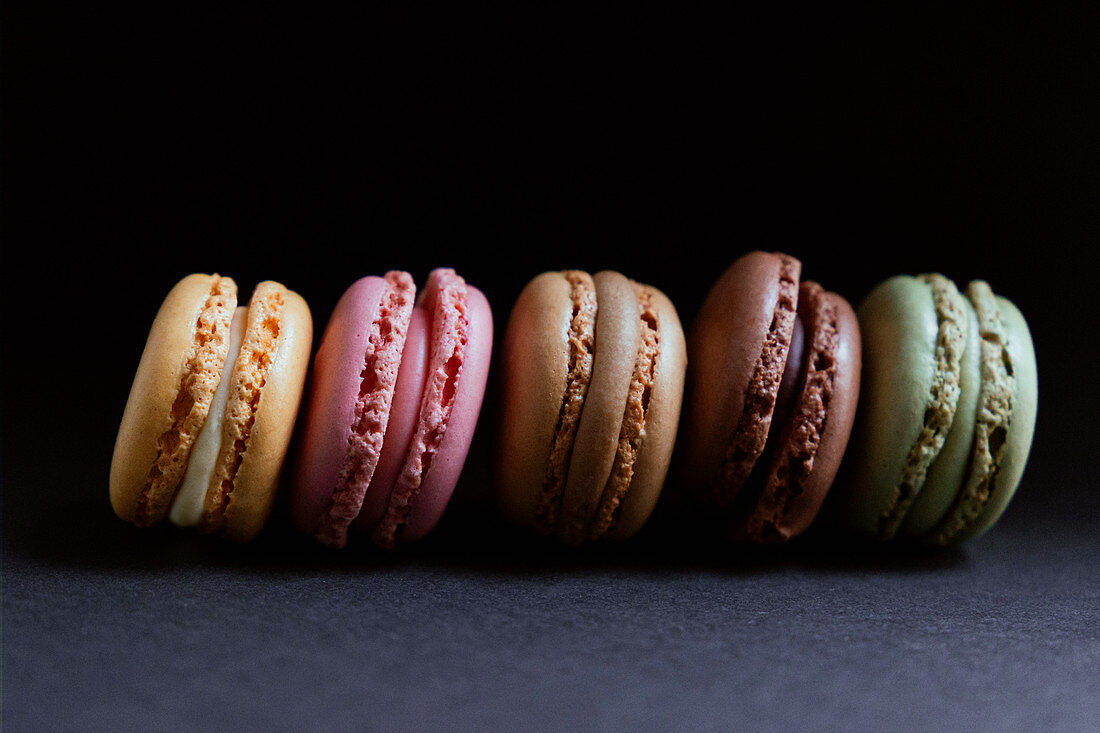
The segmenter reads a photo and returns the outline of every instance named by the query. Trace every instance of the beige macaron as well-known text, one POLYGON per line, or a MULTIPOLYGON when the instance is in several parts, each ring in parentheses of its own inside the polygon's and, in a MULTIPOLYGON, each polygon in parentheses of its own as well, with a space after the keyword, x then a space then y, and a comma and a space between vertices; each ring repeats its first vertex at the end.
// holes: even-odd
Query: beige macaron
POLYGON ((237 286, 231 278, 193 273, 179 282, 167 296, 153 323, 124 412, 113 455, 110 474, 110 499, 117 516, 141 526, 151 526, 166 519, 240 542, 251 540, 263 528, 272 506, 303 389, 312 337, 311 312, 301 296, 270 280, 257 285, 248 306, 237 308, 237 286))
POLYGON ((532 527, 574 546, 588 540, 627 538, 641 529, 656 505, 668 467, 678 424, 686 364, 684 337, 675 308, 659 290, 633 282, 617 272, 600 272, 593 277, 579 270, 540 274, 527 285, 514 306, 505 335, 502 360, 503 389, 496 464, 497 496, 502 511, 511 522, 532 527))

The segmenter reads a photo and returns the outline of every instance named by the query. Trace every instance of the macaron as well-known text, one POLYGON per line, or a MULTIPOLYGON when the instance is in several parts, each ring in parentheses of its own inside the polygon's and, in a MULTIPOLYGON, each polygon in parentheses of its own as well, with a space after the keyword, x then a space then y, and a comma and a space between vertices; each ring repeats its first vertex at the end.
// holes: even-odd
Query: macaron
POLYGON ((684 336, 675 307, 658 289, 634 282, 618 272, 589 273, 570 270, 540 274, 527 284, 513 307, 505 334, 501 367, 502 385, 495 471, 497 499, 505 518, 574 546, 593 540, 629 538, 643 526, 656 505, 668 469, 678 425, 686 365, 684 336))
POLYGON ((448 504, 464 464, 479 415, 487 379, 493 336, 492 314, 484 295, 449 268, 433 270, 420 296, 409 273, 395 271, 358 280, 341 296, 327 325, 315 359, 291 495, 291 515, 298 528, 329 547, 345 547, 350 531, 369 533, 375 544, 388 548, 424 537, 437 523, 448 504))
POLYGON ((117 516, 143 527, 166 520, 243 543, 255 537, 263 527, 271 510, 302 394, 312 339, 312 321, 305 300, 282 285, 268 280, 257 285, 247 306, 237 308, 237 287, 232 278, 194 273, 180 281, 170 292, 154 320, 123 414, 110 469, 110 499, 117 516))
POLYGON ((861 410, 853 446, 850 485, 840 505, 846 523, 857 532, 877 539, 908 538, 935 545, 953 544, 982 534, 998 520, 1019 484, 1030 448, 1037 410, 1037 372, 1033 345, 1025 319, 1010 301, 994 295, 987 282, 973 281, 962 294, 951 280, 939 274, 894 277, 876 286, 860 305, 858 315, 865 342, 865 372, 861 410))
POLYGON ((734 540, 764 544, 788 540, 807 529, 818 513, 836 475, 850 435, 858 401, 861 365, 861 341, 857 319, 847 300, 813 282, 800 282, 801 262, 787 254, 752 252, 736 260, 710 289, 694 321, 689 340, 690 363, 682 453, 684 485, 727 525, 734 540))

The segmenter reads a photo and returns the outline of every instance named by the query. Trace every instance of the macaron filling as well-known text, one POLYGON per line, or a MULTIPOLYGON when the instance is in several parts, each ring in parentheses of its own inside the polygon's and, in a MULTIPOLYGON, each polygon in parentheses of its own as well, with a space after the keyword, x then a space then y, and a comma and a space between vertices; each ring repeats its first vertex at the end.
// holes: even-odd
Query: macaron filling
POLYGON ((151 468, 134 512, 134 522, 140 526, 149 526, 162 520, 168 512, 187 467, 192 447, 202 429, 219 383, 229 347, 230 327, 236 306, 236 286, 232 280, 215 275, 208 294, 196 320, 193 343, 186 356, 178 390, 170 410, 168 427, 157 439, 157 457, 151 468))
POLYGON ((247 308, 241 306, 235 310, 230 327, 230 339, 220 378, 205 421, 192 449, 184 476, 170 509, 169 520, 180 527, 193 527, 198 525, 202 515, 206 494, 210 485, 221 443, 223 420, 230 389, 233 369, 241 348, 246 318, 247 308))
POLYGON ((1002 450, 1006 441, 1014 405, 1016 386, 1012 359, 1007 347, 1006 329, 1001 319, 995 297, 987 283, 975 280, 968 285, 967 296, 973 304, 978 317, 981 339, 980 367, 981 383, 972 454, 966 480, 954 503, 942 522, 927 538, 932 544, 949 545, 980 516, 993 491, 1002 450))
POLYGON ((286 302, 285 287, 273 282, 262 282, 256 288, 248 306, 246 327, 240 352, 236 360, 223 425, 222 440, 200 522, 200 529, 205 532, 216 532, 222 528, 226 508, 232 500, 234 482, 246 450, 268 371, 276 353, 279 338, 281 312, 286 302))
POLYGON ((935 362, 932 389, 924 414, 924 423, 918 438, 910 450, 893 500, 879 519, 877 534, 880 540, 890 539, 896 534, 925 481, 929 469, 939 454, 953 424, 960 395, 962 361, 966 342, 967 316, 962 298, 953 282, 941 275, 929 274, 918 278, 930 287, 935 308, 938 327, 934 356, 935 362))
POLYGON ((723 505, 732 500, 745 484, 764 449, 771 424, 779 389, 787 360, 797 310, 799 262, 788 255, 776 254, 780 261, 777 299, 768 331, 748 385, 743 410, 708 498, 712 503, 723 505))
POLYGON ((469 337, 468 291, 465 281, 451 269, 437 269, 430 274, 421 305, 432 310, 432 339, 427 380, 421 401, 418 425, 409 446, 404 464, 391 493, 385 515, 374 529, 372 539, 380 546, 393 547, 408 521, 410 512, 445 434, 447 425, 462 372, 462 366, 469 337))
POLYGON ((649 288, 635 284, 640 305, 641 341, 631 380, 613 465, 589 530, 589 539, 594 540, 600 539, 613 527, 619 508, 634 475, 634 468, 645 434, 646 415, 654 383, 657 359, 660 351, 659 326, 657 311, 649 288))
POLYGON ((370 327, 370 333, 360 375, 361 381, 351 429, 348 438, 347 457, 338 477, 329 508, 322 518, 316 533, 317 540, 328 546, 338 548, 345 546, 349 526, 359 514, 381 454, 403 351, 414 304, 415 285, 408 273, 393 271, 386 274, 384 278, 386 284, 376 316, 370 327))
MULTIPOLYGON (((778 428, 785 426, 791 419, 803 379, 806 344, 806 333, 801 316, 796 313, 788 354, 776 399, 775 407, 772 418, 772 425, 778 428)), ((760 458, 731 505, 730 515, 744 520, 754 511, 764 492, 769 475, 769 468, 774 462, 779 450, 779 441, 768 441, 760 458)), ((776 433, 782 432, 777 428, 776 433)))
POLYGON ((592 373, 594 358, 596 317, 598 308, 595 285, 590 275, 581 271, 564 271, 563 275, 569 283, 572 308, 568 337, 568 367, 565 385, 542 490, 540 494, 534 522, 536 529, 545 534, 553 534, 556 529, 573 446, 592 373))

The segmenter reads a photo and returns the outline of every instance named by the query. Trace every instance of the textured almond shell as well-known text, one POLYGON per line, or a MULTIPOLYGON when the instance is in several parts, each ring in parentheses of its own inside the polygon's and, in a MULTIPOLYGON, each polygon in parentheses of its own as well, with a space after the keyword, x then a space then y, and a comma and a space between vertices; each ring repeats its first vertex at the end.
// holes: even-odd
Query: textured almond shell
POLYGON ((665 295, 654 288, 647 288, 658 316, 659 349, 650 397, 645 419, 645 436, 635 463, 633 478, 623 500, 617 517, 607 534, 608 539, 624 539, 633 535, 645 524, 656 505, 667 473, 676 437, 681 409, 687 363, 685 337, 675 308, 665 295))
POLYGON ((233 484, 231 499, 226 509, 220 534, 234 541, 243 542, 252 539, 264 526, 272 507, 301 399, 312 341, 312 321, 308 306, 296 292, 285 290, 285 305, 279 310, 279 336, 261 393, 249 439, 233 484))
MULTIPOLYGON (((218 276, 192 273, 174 286, 160 307, 149 334, 126 405, 113 452, 109 483, 110 500, 115 513, 124 520, 134 521, 136 509, 150 470, 158 455, 157 439, 171 426, 170 412, 186 369, 186 356, 194 340, 197 320, 218 276)), ((237 285, 229 278, 221 278, 235 295, 237 285)), ((227 307, 230 316, 236 304, 235 296, 227 307)))
POLYGON ((522 291, 513 308, 506 328, 502 350, 501 379, 501 404, 498 422, 495 481, 498 504, 505 517, 514 524, 527 525, 534 523, 552 446, 555 427, 566 388, 569 354, 568 344, 572 306, 569 283, 561 272, 548 272, 535 277, 522 291))

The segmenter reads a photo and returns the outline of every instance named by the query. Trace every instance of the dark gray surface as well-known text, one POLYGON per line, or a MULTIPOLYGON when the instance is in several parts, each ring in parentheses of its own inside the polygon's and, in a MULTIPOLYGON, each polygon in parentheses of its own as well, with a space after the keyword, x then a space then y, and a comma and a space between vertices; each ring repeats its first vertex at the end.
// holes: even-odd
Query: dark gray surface
POLYGON ((1087 520, 1065 524, 1055 533, 1016 518, 961 550, 930 553, 837 544, 818 537, 788 548, 754 552, 698 544, 660 527, 635 544, 578 553, 555 550, 459 512, 427 544, 399 556, 358 548, 336 555, 275 529, 243 549, 181 532, 134 530, 110 518, 51 546, 47 537, 5 551, 3 574, 3 721, 6 730, 355 729, 629 729, 656 728, 783 730, 799 726, 833 729, 1095 730, 1100 724, 1100 543, 1087 520))

